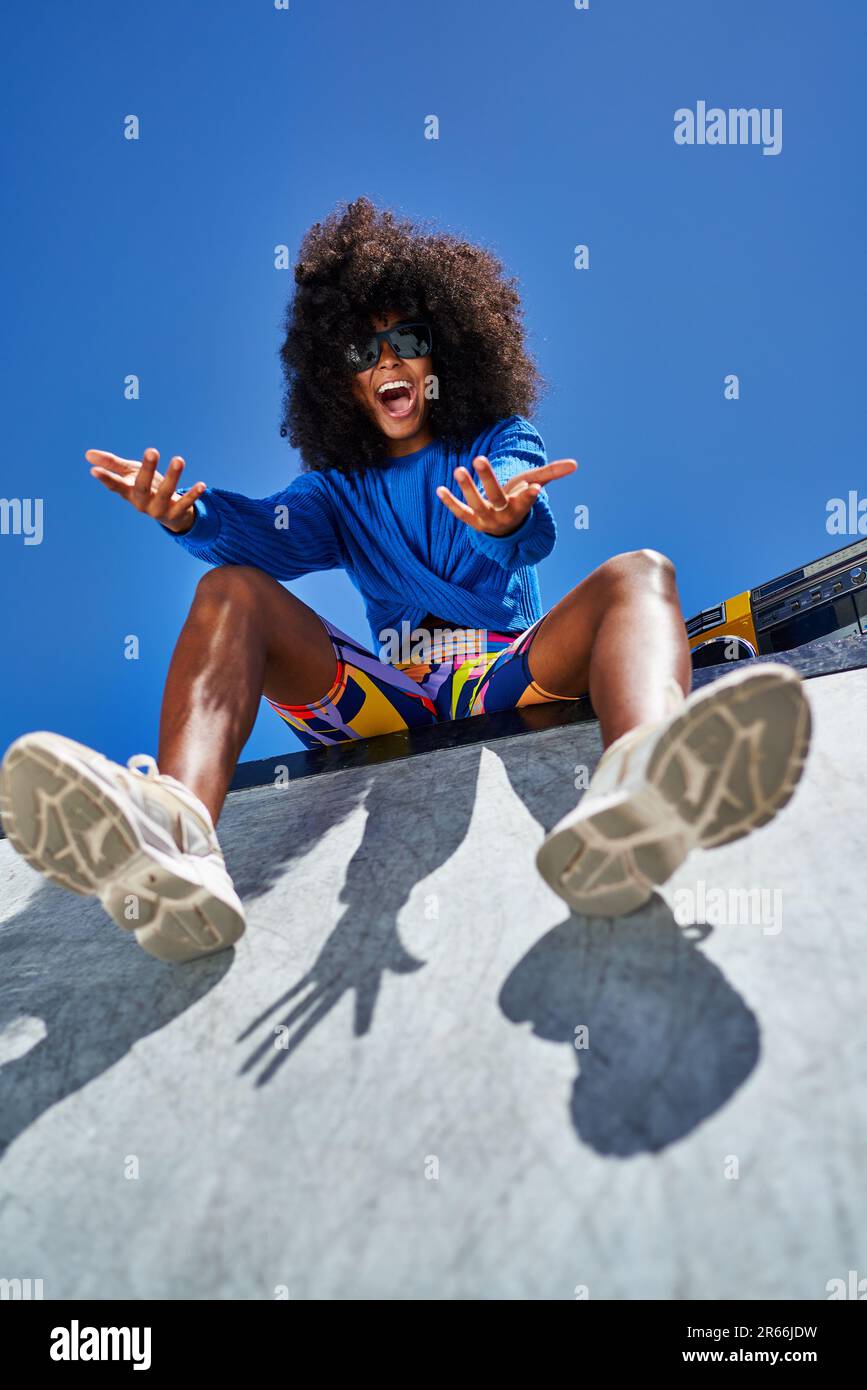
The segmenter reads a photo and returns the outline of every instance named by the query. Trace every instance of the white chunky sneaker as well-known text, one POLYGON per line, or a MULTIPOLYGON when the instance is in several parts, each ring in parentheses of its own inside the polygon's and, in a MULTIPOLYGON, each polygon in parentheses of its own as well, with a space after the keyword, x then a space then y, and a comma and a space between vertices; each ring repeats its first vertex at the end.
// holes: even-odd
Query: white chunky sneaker
POLYGON ((810 707, 799 675, 786 665, 770 663, 735 671, 686 697, 672 681, 667 719, 631 730, 606 748, 581 802, 547 835, 536 857, 543 879, 578 913, 609 917, 627 914, 649 901, 655 885, 665 882, 693 848, 724 845, 767 823, 790 800, 803 768, 811 733, 810 707))
POLYGON ((134 932, 144 950, 164 961, 181 962, 222 950, 237 941, 244 931, 244 911, 226 869, 211 817, 202 802, 176 779, 159 774, 154 760, 145 754, 131 759, 125 769, 83 745, 56 734, 37 731, 17 739, 6 752, 0 772, 0 814, 6 834, 16 850, 50 880, 82 894, 95 894, 118 925, 134 932))

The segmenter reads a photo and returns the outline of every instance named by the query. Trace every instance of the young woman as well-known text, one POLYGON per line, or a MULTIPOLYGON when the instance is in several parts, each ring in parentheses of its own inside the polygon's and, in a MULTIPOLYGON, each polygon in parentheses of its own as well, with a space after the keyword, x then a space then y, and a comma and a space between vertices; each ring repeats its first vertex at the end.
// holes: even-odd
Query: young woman
POLYGON ((672 563, 653 549, 616 555, 585 578, 543 616, 535 565, 553 549, 556 530, 544 489, 575 471, 573 459, 547 462, 542 439, 528 420, 541 384, 525 347, 518 293, 490 252, 416 226, 361 199, 311 228, 301 247, 282 355, 286 384, 284 428, 305 469, 290 485, 261 500, 204 485, 178 488, 185 462, 174 456, 161 474, 155 449, 138 462, 89 450, 92 477, 171 533, 192 555, 214 566, 202 579, 170 665, 163 703, 158 758, 133 758, 126 769, 57 734, 26 734, 8 749, 0 779, 0 813, 13 846, 55 882, 99 897, 115 920, 161 959, 184 960, 231 945, 244 931, 244 911, 225 868, 214 827, 262 695, 307 745, 331 743, 532 703, 591 695, 606 751, 578 807, 549 834, 537 858, 549 885, 577 911, 614 916, 640 907, 694 846, 723 844, 767 822, 790 797, 806 755, 811 721, 801 681, 785 666, 762 665, 733 673, 689 698, 691 664, 672 563), (336 566, 344 568, 365 599, 373 650, 338 630, 279 583, 336 566), (399 650, 406 631, 414 633, 413 651, 399 650))

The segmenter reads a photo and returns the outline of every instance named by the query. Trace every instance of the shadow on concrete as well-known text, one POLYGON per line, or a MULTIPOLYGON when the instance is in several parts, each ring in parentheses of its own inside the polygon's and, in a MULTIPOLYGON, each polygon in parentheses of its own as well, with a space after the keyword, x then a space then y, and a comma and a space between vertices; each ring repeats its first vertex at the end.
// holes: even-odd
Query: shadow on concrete
MULTIPOLYGON (((661 898, 639 913, 616 922, 570 917, 544 936, 511 971, 498 1000, 507 1018, 573 1050, 578 1068, 570 1115, 579 1137, 602 1154, 622 1156, 660 1149, 683 1136, 727 1101, 751 1072, 759 1055, 759 1025, 743 1001, 677 924, 661 898), (576 1028, 588 1028, 587 1049, 574 1050, 576 1028)), ((310 970, 259 1013, 238 1038, 253 1047, 241 1068, 263 1086, 347 993, 354 995, 354 1032, 359 1037, 370 1029, 385 973, 412 974, 424 967, 401 944, 396 921, 415 886, 451 858, 466 837, 477 793, 482 744, 447 777, 447 765, 433 758, 407 779, 359 769, 328 796, 289 799, 286 817, 262 813, 255 828, 255 856, 250 854, 250 825, 243 814, 227 825, 224 842, 239 891, 248 900, 266 892, 292 860, 298 860, 363 802, 367 816, 363 838, 348 866, 340 895, 343 911, 310 970), (274 1047, 277 1026, 286 1030, 284 1047, 274 1047)), ((81 1088, 125 1055, 136 1041, 165 1025, 203 997, 229 969, 234 957, 230 951, 179 969, 151 959, 107 918, 98 904, 44 883, 1 930, 5 981, 0 1020, 10 1059, 0 1066, 0 1152, 46 1109, 81 1088)), ((562 756, 535 756, 528 740, 496 747, 514 791, 546 831, 573 805, 578 797, 562 756)))
MULTIPOLYGON (((266 1084, 318 1023, 349 993, 354 994, 354 1031, 357 1037, 369 1031, 385 972, 409 975, 425 965, 407 952, 398 937, 397 918, 415 886, 453 856, 465 837, 475 800, 480 747, 442 796, 442 771, 431 762, 428 775, 438 780, 441 794, 427 796, 414 778, 402 787, 400 778, 365 775, 350 808, 327 806, 318 797, 314 814, 305 817, 300 849, 291 827, 283 832, 286 854, 293 859, 322 838, 329 828, 364 798, 367 817, 362 841, 349 863, 340 896, 344 909, 310 970, 263 1011, 240 1034, 239 1043, 248 1040, 261 1027, 265 1032, 242 1066, 242 1074, 260 1067, 255 1084, 266 1084), (286 1029, 279 1047, 275 1046, 276 1028, 286 1029)), ((274 866, 263 859, 260 879, 249 883, 254 893, 274 878, 274 866)))
MULTIPOLYGON (((218 831, 227 866, 239 895, 246 905, 265 894, 276 885, 292 864, 305 858, 329 832, 349 817, 365 801, 370 787, 375 784, 375 769, 363 769, 333 784, 335 795, 329 796, 319 795, 316 780, 309 783, 313 794, 308 804, 303 795, 287 797, 285 814, 274 813, 274 804, 267 808, 262 803, 252 815, 244 803, 239 804, 231 818, 224 813, 218 824, 218 831)), ((276 799, 283 795, 282 789, 272 788, 268 794, 276 799)), ((298 784, 290 784, 294 791, 298 784)))
MULTIPOLYGON (((602 1154, 621 1156, 660 1149, 684 1136, 728 1101, 753 1070, 760 1054, 760 1026, 750 1008, 697 947, 711 929, 679 927, 665 901, 657 894, 645 909, 615 921, 573 915, 543 936, 509 975, 498 1000, 507 1018, 516 1023, 530 1022, 536 1036, 570 1045, 579 1071, 572 1094, 571 1119, 581 1139, 602 1154), (577 1050, 575 1028, 588 1028, 589 1047, 577 1050)), ((577 803, 578 795, 561 756, 548 762, 525 757, 519 740, 500 750, 513 789, 546 833, 577 803)), ((592 756, 595 763, 601 749, 597 739, 592 756)))
POLYGON ((666 903, 658 896, 644 910, 613 922, 572 916, 544 935, 511 972, 498 999, 505 1016, 517 1024, 529 1022, 536 1036, 571 1047, 578 1071, 571 1098, 571 1120, 580 1138, 602 1155, 623 1157, 660 1150, 683 1137, 727 1102, 752 1071, 760 1054, 760 1030, 753 1012, 677 923, 666 903))
MULTIPOLYGON (((513 970, 499 995, 504 1014, 515 1023, 530 1022, 536 1035, 574 1047, 577 1025, 589 1028, 589 1049, 573 1052, 580 1070, 573 1093, 571 1119, 580 1138, 603 1154, 624 1156, 642 1151, 655 1152, 686 1134, 726 1102, 752 1071, 759 1056, 759 1027, 750 1009, 696 946, 701 932, 682 930, 659 896, 641 912, 615 922, 573 916, 548 932, 513 970)), ((481 746, 473 757, 462 756, 455 775, 444 784, 446 762, 432 761, 430 795, 412 778, 356 771, 351 796, 339 805, 320 796, 309 810, 298 797, 289 820, 273 817, 254 869, 238 882, 242 892, 255 895, 274 880, 276 867, 302 855, 364 798, 368 818, 362 840, 348 867, 340 898, 345 908, 310 970, 264 1009, 240 1035, 239 1043, 259 1037, 242 1066, 242 1073, 255 1072, 257 1085, 265 1085, 347 992, 355 995, 354 1032, 359 1037, 370 1029, 384 973, 410 974, 423 968, 400 944, 396 919, 416 885, 454 855, 467 833, 477 791, 481 746), (274 1045, 277 1028, 283 1030, 280 1047, 274 1045)), ((546 832, 575 804, 579 793, 561 752, 535 756, 529 742, 518 740, 496 748, 514 791, 546 832)))
POLYGON ((231 966, 235 952, 228 951, 180 968, 158 961, 141 950, 132 935, 119 930, 95 900, 82 898, 45 882, 31 895, 22 911, 0 925, 4 981, 0 1010, 0 1031, 5 1059, 0 1066, 0 1153, 45 1110, 75 1092, 120 1060, 138 1040, 157 1030, 187 1010, 214 987, 231 966))

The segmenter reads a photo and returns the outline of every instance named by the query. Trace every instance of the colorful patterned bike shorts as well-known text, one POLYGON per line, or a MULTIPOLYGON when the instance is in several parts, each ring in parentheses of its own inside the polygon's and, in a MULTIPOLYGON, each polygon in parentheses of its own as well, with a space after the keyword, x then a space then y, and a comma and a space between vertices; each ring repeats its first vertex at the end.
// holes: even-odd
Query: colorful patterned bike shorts
POLYGON ((521 634, 464 629, 449 630, 440 642, 421 654, 430 658, 420 661, 411 649, 410 660, 391 663, 382 660, 322 618, 331 640, 338 667, 333 685, 323 699, 308 705, 283 705, 271 700, 267 701, 307 748, 336 744, 470 716, 573 697, 549 694, 534 682, 529 672, 528 653, 542 618, 521 634))

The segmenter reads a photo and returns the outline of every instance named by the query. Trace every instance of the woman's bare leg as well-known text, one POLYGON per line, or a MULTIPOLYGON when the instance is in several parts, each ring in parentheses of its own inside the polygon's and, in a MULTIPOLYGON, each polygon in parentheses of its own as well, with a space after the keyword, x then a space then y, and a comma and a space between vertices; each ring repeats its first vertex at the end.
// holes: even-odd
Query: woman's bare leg
POLYGON ((171 660, 162 704, 158 757, 160 771, 179 779, 202 799, 216 823, 241 751, 252 728, 263 693, 283 704, 302 704, 321 699, 331 687, 336 673, 336 659, 327 633, 316 613, 264 572, 251 567, 223 566, 204 575, 171 660))
MULTIPOLYGON (((337 663, 327 634, 317 614, 262 571, 250 567, 223 566, 203 577, 170 665, 163 702, 158 760, 160 770, 177 778, 200 796, 216 821, 263 693, 287 705, 320 700, 333 683, 337 663)), ((576 695, 589 690, 606 746, 630 727, 664 717, 666 681, 673 676, 686 693, 692 671, 672 564, 659 553, 645 550, 619 555, 599 567, 551 610, 530 649, 532 679, 551 694, 576 695)))
POLYGON ((653 550, 642 550, 617 555, 596 569, 550 611, 531 645, 529 663, 533 680, 550 694, 572 696, 589 692, 600 726, 605 747, 634 726, 662 719, 666 714, 665 686, 672 677, 686 695, 691 683, 691 658, 677 591, 674 567, 666 557, 653 550))
POLYGON ((655 887, 668 879, 693 849, 729 844, 765 824, 788 802, 803 768, 810 737, 810 711, 799 676, 783 665, 747 663, 697 692, 675 712, 666 704, 672 680, 686 696, 691 681, 690 656, 671 563, 655 551, 641 551, 615 557, 589 576, 544 621, 529 651, 532 677, 552 694, 574 694, 589 689, 607 746, 635 726, 675 717, 600 764, 577 806, 558 822, 537 850, 537 866, 548 884, 576 912, 615 918, 649 902, 655 887))

